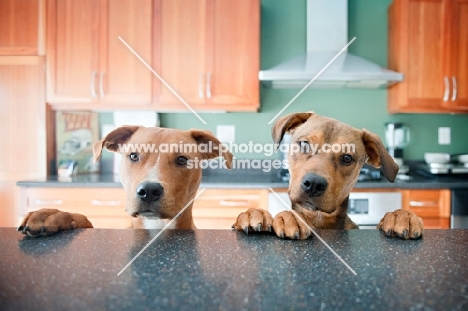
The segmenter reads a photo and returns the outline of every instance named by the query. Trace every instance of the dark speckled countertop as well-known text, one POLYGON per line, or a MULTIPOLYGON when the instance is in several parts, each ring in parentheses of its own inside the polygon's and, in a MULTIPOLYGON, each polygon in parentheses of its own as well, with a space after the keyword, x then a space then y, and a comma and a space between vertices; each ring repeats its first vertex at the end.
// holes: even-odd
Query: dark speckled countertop
MULTIPOLYGON (((203 170, 203 177, 200 187, 205 188, 260 188, 264 189, 269 188, 287 188, 289 184, 279 178, 276 171, 264 172, 260 169, 210 170, 203 170)), ((468 175, 436 176, 429 177, 416 174, 411 174, 411 180, 396 180, 393 184, 383 179, 378 181, 358 182, 354 188, 391 188, 414 189, 457 189, 464 188, 468 189, 468 175)), ((60 179, 56 176, 50 176, 46 178, 33 180, 24 180, 17 183, 19 186, 28 187, 122 187, 118 176, 110 175, 80 175, 65 179, 60 179)))
POLYGON ((223 230, 169 230, 164 232, 118 277, 120 270, 160 231, 128 229, 117 230, 89 229, 64 232, 50 237, 33 239, 23 236, 12 228, 0 228, 0 309, 9 310, 266 310, 468 310, 468 230, 426 230, 423 240, 409 241, 388 238, 375 230, 353 230, 345 231, 323 230, 317 232, 358 274, 351 273, 316 237, 303 241, 281 240, 270 234, 246 235, 242 232, 223 230))

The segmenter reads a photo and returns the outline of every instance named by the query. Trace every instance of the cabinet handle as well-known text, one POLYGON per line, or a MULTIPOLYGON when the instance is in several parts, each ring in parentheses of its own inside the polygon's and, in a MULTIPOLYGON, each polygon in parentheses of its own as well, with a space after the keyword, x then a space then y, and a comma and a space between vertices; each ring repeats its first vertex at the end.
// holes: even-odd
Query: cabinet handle
POLYGON ((249 205, 249 201, 247 200, 234 201, 228 200, 221 200, 220 202, 219 200, 219 205, 224 206, 247 206, 249 205))
POLYGON ((446 76, 444 76, 445 88, 444 97, 443 95, 443 100, 444 102, 448 101, 449 93, 449 78, 446 76))
POLYGON ((93 71, 91 75, 90 91, 91 91, 92 98, 96 98, 97 96, 95 88, 95 81, 97 72, 95 71, 93 71))
POLYGON ((207 75, 206 88, 206 96, 207 98, 211 98, 212 94, 211 96, 211 73, 210 71, 207 75))
POLYGON ((203 73, 200 73, 199 75, 198 92, 198 97, 200 98, 204 98, 203 89, 203 77, 204 77, 203 73))
POLYGON ((432 206, 438 206, 438 202, 432 201, 411 201, 413 200, 409 201, 409 205, 415 207, 432 206))
POLYGON ((35 205, 59 205, 63 204, 63 200, 58 199, 54 200, 47 200, 35 199, 34 202, 35 205))
POLYGON ((457 97, 457 86, 456 77, 454 76, 452 76, 452 80, 453 88, 452 99, 450 100, 455 101, 457 97))
POLYGON ((107 206, 114 206, 121 205, 121 201, 117 200, 102 200, 92 199, 91 202, 92 205, 107 206))
POLYGON ((105 74, 105 71, 102 71, 100 75, 99 88, 100 93, 100 97, 103 98, 105 97, 105 95, 103 87, 103 78, 105 74))

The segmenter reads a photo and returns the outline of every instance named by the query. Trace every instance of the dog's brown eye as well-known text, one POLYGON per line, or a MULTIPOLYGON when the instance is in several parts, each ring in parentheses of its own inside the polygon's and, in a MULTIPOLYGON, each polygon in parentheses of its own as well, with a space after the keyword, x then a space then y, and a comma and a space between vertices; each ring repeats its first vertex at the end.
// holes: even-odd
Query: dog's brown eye
POLYGON ((300 149, 300 151, 303 153, 309 153, 310 151, 310 146, 308 142, 306 141, 300 141, 298 142, 300 149))
POLYGON ((129 157, 132 162, 136 162, 139 161, 139 155, 136 153, 130 153, 129 157))
POLYGON ((176 161, 177 165, 184 166, 187 164, 188 158, 184 156, 181 156, 177 157, 176 161))
POLYGON ((341 158, 341 162, 344 164, 350 164, 353 160, 352 156, 348 154, 344 154, 341 158))

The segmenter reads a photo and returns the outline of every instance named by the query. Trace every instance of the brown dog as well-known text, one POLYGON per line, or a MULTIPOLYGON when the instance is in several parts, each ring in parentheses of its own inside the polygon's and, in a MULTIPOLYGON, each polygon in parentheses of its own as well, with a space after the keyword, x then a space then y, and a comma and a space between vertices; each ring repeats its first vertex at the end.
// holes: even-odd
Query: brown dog
MULTIPOLYGON (((296 212, 287 211, 281 212, 273 219, 269 212, 259 209, 250 209, 239 215, 233 228, 239 230, 270 231, 272 227, 279 238, 307 239, 312 233, 309 227, 313 229, 354 229, 359 227, 347 216, 348 201, 349 195, 357 181, 359 173, 365 162, 375 167, 382 167, 383 174, 389 181, 393 182, 398 171, 398 166, 388 153, 378 136, 365 130, 360 130, 330 118, 319 116, 312 112, 290 114, 279 119, 272 128, 273 141, 278 144, 286 132, 292 135, 289 157, 289 171, 291 176, 288 193, 292 203, 292 210, 296 212), (336 146, 345 146, 337 151, 336 146)), ((421 218, 417 217, 413 212, 405 210, 396 210, 395 212, 387 213, 380 222, 378 229, 383 230, 389 237, 394 235, 406 239, 417 239, 423 234, 423 224, 421 218)))
MULTIPOLYGON (((164 128, 148 128, 137 126, 122 126, 109 133, 104 139, 95 143, 93 147, 95 160, 99 160, 103 147, 114 152, 119 152, 123 154, 120 171, 120 179, 127 195, 126 208, 127 213, 133 217, 139 217, 155 220, 169 220, 173 218, 185 207, 184 211, 174 222, 173 228, 184 229, 195 228, 192 218, 192 205, 191 201, 196 195, 202 177, 201 168, 198 161, 215 158, 221 154, 226 159, 226 167, 231 168, 232 154, 224 151, 219 140, 209 132, 200 130, 192 130, 186 131, 164 128)), ((30 236, 49 235, 61 230, 80 228, 92 228, 92 225, 84 215, 62 212, 55 209, 44 209, 28 214, 17 229, 30 236)), ((162 227, 165 223, 159 222, 155 228, 162 227)))

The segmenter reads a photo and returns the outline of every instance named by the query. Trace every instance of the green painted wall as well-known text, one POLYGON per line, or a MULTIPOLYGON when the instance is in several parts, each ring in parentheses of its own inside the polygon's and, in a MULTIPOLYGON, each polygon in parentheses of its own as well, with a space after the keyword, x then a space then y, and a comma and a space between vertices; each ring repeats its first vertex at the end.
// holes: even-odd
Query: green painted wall
MULTIPOLYGON (((468 140, 465 135, 468 130, 468 115, 389 114, 386 109, 387 90, 376 90, 344 89, 334 90, 314 89, 305 91, 283 114, 294 112, 312 110, 320 114, 335 118, 359 128, 366 128, 384 137, 384 122, 397 121, 406 123, 411 131, 411 145, 405 149, 405 159, 422 159, 425 151, 455 153, 468 152, 468 140), (439 126, 449 126, 452 130, 452 144, 448 146, 439 146, 437 142, 437 132, 439 126)), ((298 90, 275 90, 262 87, 261 92, 262 107, 259 113, 204 113, 200 114, 208 124, 204 125, 192 113, 165 113, 161 115, 161 124, 166 127, 171 127, 184 129, 199 128, 215 131, 218 124, 236 125, 236 143, 245 143, 249 141, 256 143, 271 143, 269 120, 275 116, 277 112, 295 96, 298 90)), ((278 0, 262 0, 261 51, 261 67, 265 69, 304 52, 306 48, 305 36, 306 32, 305 0, 284 1, 278 0)), ((383 66, 387 65, 387 9, 391 1, 387 0, 368 1, 364 0, 349 0, 349 37, 357 36, 356 40, 348 49, 357 55, 362 56, 383 66)), ((235 154, 239 158, 265 158, 263 154, 235 154)))

